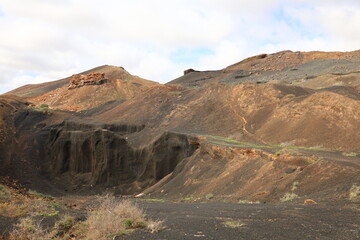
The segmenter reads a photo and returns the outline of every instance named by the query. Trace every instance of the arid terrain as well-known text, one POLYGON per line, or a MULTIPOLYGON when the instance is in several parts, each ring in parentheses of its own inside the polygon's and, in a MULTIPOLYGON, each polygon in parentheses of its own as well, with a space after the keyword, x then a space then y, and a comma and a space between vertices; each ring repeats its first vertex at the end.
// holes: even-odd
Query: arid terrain
MULTIPOLYGON (((44 199, 39 193, 52 196, 52 201, 65 205, 59 213, 73 214, 79 222, 84 222, 95 195, 111 193, 120 199, 132 199, 151 219, 163 220, 163 227, 158 232, 141 229, 121 236, 111 235, 116 239, 360 239, 360 136, 357 131, 360 127, 360 50, 351 52, 296 52, 288 51, 251 57, 220 70, 209 71, 185 70, 184 75, 164 85, 132 75, 123 68, 105 65, 53 82, 23 86, 0 96, 0 185, 5 189, 0 197, 0 225, 4 239, 8 238, 16 223, 32 211, 25 211, 21 214, 4 214, 5 209, 16 201, 25 202, 35 198, 44 199), (29 195, 29 189, 38 193, 29 195)), ((61 239, 90 239, 69 229, 70 235, 61 239)), ((44 227, 51 228, 55 221, 49 218, 44 227)), ((131 229, 141 228, 140 224, 130 225, 131 229)))

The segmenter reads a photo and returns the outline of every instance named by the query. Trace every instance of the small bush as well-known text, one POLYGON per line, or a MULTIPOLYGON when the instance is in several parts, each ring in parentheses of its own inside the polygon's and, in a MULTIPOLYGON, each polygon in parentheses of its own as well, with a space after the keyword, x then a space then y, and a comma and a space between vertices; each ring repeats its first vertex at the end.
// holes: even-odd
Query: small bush
POLYGON ((343 152, 342 154, 343 156, 352 157, 356 157, 357 155, 357 153, 353 152, 343 152))
POLYGON ((281 198, 280 199, 281 202, 285 202, 294 200, 294 199, 298 198, 298 195, 294 193, 285 193, 285 195, 281 198))
POLYGON ((67 215, 65 215, 55 224, 54 229, 51 234, 53 237, 51 238, 55 238, 62 237, 66 234, 75 226, 76 222, 74 217, 67 215))
POLYGON ((88 228, 88 232, 87 239, 91 239, 95 240, 106 239, 116 236, 127 229, 136 228, 140 228, 145 227, 144 220, 144 214, 141 209, 134 205, 129 201, 122 201, 116 200, 116 198, 112 196, 105 196, 100 198, 100 205, 96 210, 92 211, 89 217, 86 221, 88 228))
POLYGON ((0 200, 7 199, 8 199, 10 195, 9 192, 5 186, 1 185, 0 186, 0 200))
POLYGON ((24 205, 19 205, 12 203, 0 203, 0 216, 9 217, 19 217, 24 215, 27 213, 26 206, 24 205))
POLYGON ((239 221, 227 221, 223 224, 227 227, 234 228, 242 227, 246 225, 242 222, 240 221, 239 221))
POLYGON ((358 198, 359 196, 360 198, 360 186, 358 186, 354 184, 354 186, 353 184, 350 190, 349 196, 350 200, 354 200, 358 198))
POLYGON ((299 182, 297 181, 293 182, 293 183, 291 191, 295 191, 298 187, 299 186, 299 182))
POLYGON ((49 105, 47 104, 42 104, 41 103, 40 108, 49 108, 49 105))
POLYGON ((146 228, 152 233, 158 232, 164 229, 163 222, 164 221, 153 221, 151 220, 147 222, 147 224, 146 228))

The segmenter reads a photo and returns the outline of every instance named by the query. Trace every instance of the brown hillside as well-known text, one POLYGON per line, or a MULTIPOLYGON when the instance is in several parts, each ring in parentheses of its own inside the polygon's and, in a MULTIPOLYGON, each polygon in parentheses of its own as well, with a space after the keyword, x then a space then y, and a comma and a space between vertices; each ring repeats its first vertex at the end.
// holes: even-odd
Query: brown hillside
POLYGON ((258 70, 267 71, 278 71, 282 70, 286 68, 295 67, 299 65, 310 61, 328 59, 345 59, 360 58, 360 50, 350 52, 321 52, 317 51, 307 52, 300 52, 284 51, 273 54, 263 54, 256 56, 248 58, 230 66, 224 69, 231 71, 238 70, 247 70, 254 71, 258 70))
MULTIPOLYGON (((251 140, 271 144, 279 144, 287 142, 297 145, 312 147, 319 146, 331 149, 339 149, 360 151, 359 138, 354 130, 360 127, 359 112, 360 107, 359 102, 360 94, 345 88, 342 92, 337 93, 329 90, 318 92, 296 86, 286 86, 270 84, 264 84, 260 85, 249 83, 234 86, 219 84, 199 89, 180 89, 172 87, 158 87, 151 89, 141 96, 128 101, 98 116, 96 120, 100 122, 125 123, 130 122, 137 125, 146 125, 149 129, 149 133, 159 134, 163 131, 171 130, 190 133, 206 133, 234 138, 247 141, 251 140)), ((143 131, 141 141, 147 135, 143 131)))
POLYGON ((142 92, 150 86, 156 85, 157 83, 133 76, 122 68, 113 66, 102 66, 83 73, 84 74, 104 74, 107 80, 100 85, 98 84, 86 84, 80 88, 69 88, 72 77, 53 82, 36 85, 26 86, 10 92, 10 93, 27 97, 28 101, 32 102, 36 105, 47 104, 50 108, 54 109, 58 108, 64 110, 78 111, 93 108, 111 101, 118 100, 123 101, 133 97, 142 92))
POLYGON ((245 82, 261 83, 272 82, 284 84, 294 84, 301 85, 313 88, 320 88, 339 85, 348 85, 355 86, 359 84, 360 60, 360 50, 351 52, 297 52, 287 51, 271 54, 263 54, 248 58, 240 62, 218 71, 192 71, 168 83, 168 84, 192 87, 201 87, 212 82, 219 82, 229 84, 237 84, 245 82), (324 80, 323 75, 330 76, 331 80, 324 80))

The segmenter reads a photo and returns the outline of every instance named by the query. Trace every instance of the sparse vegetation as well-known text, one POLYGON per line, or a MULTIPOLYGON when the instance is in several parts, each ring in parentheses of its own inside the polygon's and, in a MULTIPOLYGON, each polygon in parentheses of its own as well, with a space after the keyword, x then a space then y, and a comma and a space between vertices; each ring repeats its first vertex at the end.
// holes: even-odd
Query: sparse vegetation
POLYGON ((185 197, 180 200, 182 202, 194 202, 198 200, 200 200, 200 198, 199 197, 189 196, 187 197, 185 197))
POLYGON ((298 187, 299 186, 299 182, 297 181, 293 182, 293 183, 291 191, 295 191, 298 187))
POLYGON ((243 200, 239 200, 238 203, 241 204, 260 204, 260 201, 255 201, 243 200))
POLYGON ((0 216, 9 217, 18 217, 23 216, 27 213, 26 206, 21 204, 19 205, 12 203, 0 203, 0 216))
POLYGON ((349 196, 350 200, 354 200, 358 198, 359 196, 360 198, 360 186, 359 186, 355 184, 353 184, 350 190, 349 196))
POLYGON ((41 223, 39 220, 35 220, 31 217, 27 217, 25 218, 21 218, 19 223, 15 226, 14 230, 10 233, 9 240, 44 240, 51 239, 48 232, 47 233, 41 225, 41 223))
POLYGON ((285 98, 294 98, 296 96, 293 94, 288 94, 283 97, 285 98))
POLYGON ((30 194, 39 198, 51 200, 55 198, 53 196, 41 193, 38 192, 33 190, 30 190, 29 193, 30 194))
POLYGON ((45 104, 41 104, 40 107, 41 108, 49 108, 49 105, 44 103, 45 104))
POLYGON ((275 153, 276 156, 280 156, 282 153, 283 151, 281 150, 283 149, 279 150, 275 153))
POLYGON ((205 196, 206 200, 210 200, 214 198, 214 195, 211 193, 210 193, 205 196))
POLYGON ((244 227, 245 225, 243 222, 239 221, 227 221, 223 224, 227 227, 234 228, 244 227))
POLYGON ((55 225, 55 236, 64 236, 71 228, 75 226, 76 222, 74 217, 69 215, 64 215, 55 225))
MULTIPOLYGON (((204 135, 198 134, 207 138, 207 142, 218 145, 222 146, 240 148, 251 148, 272 149, 280 149, 276 152, 277 156, 278 154, 282 154, 284 147, 284 145, 257 145, 252 143, 237 141, 237 140, 224 137, 220 136, 206 135, 204 135)), ((286 148, 287 150, 291 149, 296 150, 317 151, 325 151, 327 150, 321 147, 309 147, 299 146, 287 145, 286 148)))
POLYGON ((280 199, 281 202, 286 202, 291 201, 299 197, 298 196, 298 195, 294 193, 285 193, 285 195, 281 198, 280 199))
POLYGON ((173 92, 169 92, 169 95, 177 96, 181 95, 182 92, 180 91, 171 91, 173 92))
POLYGON ((5 199, 7 199, 9 196, 9 192, 5 186, 4 185, 0 185, 0 200, 5 199))
POLYGON ((41 112, 41 113, 45 114, 50 115, 52 114, 54 110, 49 108, 48 104, 42 104, 39 106, 28 106, 27 109, 31 111, 41 112))
POLYGON ((357 155, 357 153, 353 152, 343 152, 342 154, 343 156, 352 157, 356 157, 357 155))
POLYGON ((149 199, 143 198, 145 199, 140 199, 141 201, 150 202, 165 202, 165 200, 163 199, 149 199))
MULTIPOLYGON (((74 239, 103 240, 112 239, 117 236, 127 234, 139 228, 146 229, 153 233, 163 229, 163 221, 158 221, 146 220, 144 217, 145 215, 141 209, 129 201, 122 201, 112 196, 101 196, 97 201, 97 206, 89 213, 89 217, 85 221, 81 222, 72 216, 66 214, 61 216, 60 213, 46 201, 42 199, 37 199, 26 205, 26 211, 21 216, 27 216, 21 218, 10 234, 10 240, 20 239, 39 240, 57 239, 66 240, 74 239), (53 217, 58 214, 60 218, 53 227, 45 227, 42 223, 43 219, 38 216, 47 217, 53 217)), ((18 209, 25 205, 21 205, 18 209)))
POLYGON ((155 221, 153 220, 149 220, 148 222, 147 220, 147 224, 146 228, 152 233, 155 233, 160 231, 164 229, 165 228, 163 223, 165 222, 160 220, 155 221))

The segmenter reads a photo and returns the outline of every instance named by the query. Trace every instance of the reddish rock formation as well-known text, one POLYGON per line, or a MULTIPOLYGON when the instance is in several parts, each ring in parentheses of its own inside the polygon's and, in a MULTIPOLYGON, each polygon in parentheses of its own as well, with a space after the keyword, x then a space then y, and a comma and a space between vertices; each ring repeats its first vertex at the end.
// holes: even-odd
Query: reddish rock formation
POLYGON ((81 87, 87 85, 98 85, 103 83, 106 82, 105 73, 96 72, 86 75, 78 74, 72 75, 68 88, 68 89, 72 89, 81 87))

